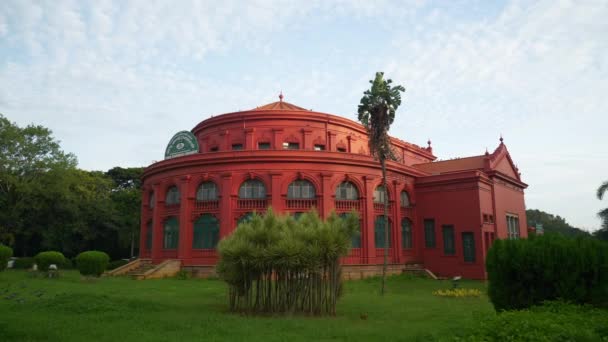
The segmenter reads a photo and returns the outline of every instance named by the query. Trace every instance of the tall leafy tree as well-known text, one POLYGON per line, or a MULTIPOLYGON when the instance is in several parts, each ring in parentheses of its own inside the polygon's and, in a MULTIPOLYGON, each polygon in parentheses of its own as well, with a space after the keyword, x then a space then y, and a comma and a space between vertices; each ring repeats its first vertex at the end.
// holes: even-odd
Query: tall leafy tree
POLYGON ((140 167, 130 168, 114 167, 106 172, 106 175, 112 179, 114 184, 111 194, 111 198, 116 208, 117 218, 119 222, 119 239, 122 246, 127 242, 130 246, 130 257, 134 257, 135 253, 135 243, 138 239, 138 235, 140 223, 141 197, 141 177, 144 169, 140 167))
MULTIPOLYGON (((602 221, 602 225, 601 229, 595 232, 594 235, 598 238, 604 240, 608 240, 608 208, 605 208, 598 213, 598 215, 602 221)), ((605 194, 608 193, 608 181, 606 181, 598 188, 597 193, 598 200, 602 200, 605 194)))
MULTIPOLYGON (((400 85, 392 85, 392 79, 384 79, 384 72, 377 72, 374 79, 369 81, 372 85, 370 89, 365 91, 358 107, 358 120, 367 128, 370 154, 380 162, 382 173, 382 180, 385 191, 388 191, 386 175, 386 159, 392 160, 396 158, 392 152, 388 131, 395 118, 396 109, 401 105, 401 92, 405 91, 404 87, 400 85)), ((382 276, 381 294, 385 293, 385 287, 388 259, 389 237, 388 212, 388 196, 384 196, 385 200, 384 207, 384 230, 385 234, 384 257, 382 276)))
POLYGON ((61 149, 58 141, 52 136, 52 132, 47 128, 37 125, 31 125, 21 128, 0 114, 0 229, 2 240, 17 243, 17 250, 23 253, 36 234, 36 227, 30 226, 28 221, 32 214, 30 198, 27 194, 31 194, 44 177, 50 172, 59 172, 74 169, 77 163, 76 157, 72 154, 64 153, 61 149))

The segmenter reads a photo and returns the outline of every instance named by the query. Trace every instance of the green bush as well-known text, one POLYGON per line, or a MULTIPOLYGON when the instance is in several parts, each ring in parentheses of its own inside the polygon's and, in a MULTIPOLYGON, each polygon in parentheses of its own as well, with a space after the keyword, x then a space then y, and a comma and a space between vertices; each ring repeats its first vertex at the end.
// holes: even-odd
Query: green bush
POLYGON ((59 269, 64 263, 65 258, 62 253, 55 251, 44 251, 46 252, 41 252, 37 254, 34 258, 37 265, 39 271, 48 271, 48 269, 51 264, 55 264, 59 269))
POLYGON ((109 261, 109 256, 105 252, 97 251, 86 251, 79 254, 76 258, 76 264, 77 268, 82 275, 89 276, 100 276, 105 270, 108 265, 109 261))
POLYGON ((31 269, 35 263, 35 261, 33 257, 23 257, 15 260, 14 265, 13 263, 13 268, 18 269, 31 269))
POLYGON ((130 262, 125 260, 120 259, 118 260, 110 261, 106 269, 108 270, 112 270, 125 265, 130 262))
POLYGON ((10 247, 0 244, 0 271, 4 270, 7 266, 7 264, 9 260, 12 256, 13 255, 13 251, 10 247))
POLYGON ((558 235, 545 235, 527 239, 513 240, 497 240, 488 252, 486 263, 489 283, 488 294, 497 311, 528 308, 548 300, 562 299, 571 302, 581 304, 587 303, 597 306, 608 306, 608 243, 590 238, 568 238, 558 235))
POLYGON ((479 317, 476 324, 470 327, 460 336, 455 337, 454 340, 463 341, 587 341, 606 341, 608 337, 608 312, 603 309, 594 308, 587 305, 582 306, 560 302, 546 302, 540 306, 535 306, 525 310, 503 312, 490 316, 479 317))
POLYGON ((63 262, 59 265, 57 266, 61 269, 67 270, 69 269, 73 269, 73 264, 72 260, 66 257, 63 262))

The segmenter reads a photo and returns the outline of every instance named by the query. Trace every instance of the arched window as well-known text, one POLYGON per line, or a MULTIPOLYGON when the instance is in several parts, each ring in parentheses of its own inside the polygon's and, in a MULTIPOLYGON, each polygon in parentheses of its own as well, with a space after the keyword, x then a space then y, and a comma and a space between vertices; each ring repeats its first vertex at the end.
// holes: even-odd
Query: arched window
POLYGON ((255 214, 251 212, 247 212, 240 217, 237 222, 237 225, 242 223, 250 221, 253 217, 254 215, 255 214))
POLYGON ((166 205, 175 205, 180 204, 180 193, 177 187, 175 186, 171 186, 167 191, 166 197, 165 201, 166 205))
POLYGON ((242 183, 239 190, 239 198, 244 199, 259 199, 266 198, 266 190, 264 184, 259 180, 254 179, 250 179, 242 183))
POLYGON ((147 251, 150 251, 152 247, 153 235, 153 221, 148 221, 146 228, 146 235, 145 246, 147 251))
POLYGON ((208 214, 204 214, 199 217, 194 223, 193 236, 193 249, 214 249, 219 241, 219 221, 212 215, 208 214))
POLYGON ((384 186, 380 185, 375 189, 373 197, 373 201, 376 203, 385 203, 385 201, 388 202, 388 195, 384 186))
POLYGON ((291 183, 288 188, 287 198, 296 199, 306 199, 315 198, 316 195, 314 185, 310 181, 306 180, 296 180, 291 183))
MULTIPOLYGON (((385 225, 385 221, 384 216, 377 216, 374 229, 375 243, 376 248, 383 248, 386 246, 385 225)), ((389 231, 389 236, 388 247, 392 246, 391 245, 391 241, 390 233, 389 231)), ((390 225, 390 220, 389 222, 389 227, 390 225)))
POLYGON ((409 195, 406 191, 402 191, 400 196, 401 206, 402 207, 409 207, 411 206, 410 202, 409 195))
POLYGON ((149 208, 154 208, 155 204, 155 195, 153 191, 149 193, 149 208))
POLYGON ((196 194, 196 200, 199 201, 214 201, 218 199, 218 194, 217 187, 215 183, 210 181, 206 181, 208 182, 203 182, 199 187, 196 194))
POLYGON ((355 185, 351 182, 346 181, 341 183, 337 187, 335 195, 337 200, 358 200, 359 198, 359 194, 358 190, 355 185))
POLYGON ((179 221, 175 217, 171 217, 165 221, 163 232, 163 249, 177 249, 178 245, 179 237, 179 221))
POLYGON ((406 218, 403 218, 401 222, 401 227, 402 239, 403 249, 411 249, 412 247, 412 224, 410 220, 406 218))
MULTIPOLYGON (((361 233, 360 226, 361 225, 357 224, 357 230, 352 238, 351 244, 352 246, 352 248, 361 248, 361 233)), ((342 219, 346 219, 350 213, 340 213, 339 215, 342 219)))

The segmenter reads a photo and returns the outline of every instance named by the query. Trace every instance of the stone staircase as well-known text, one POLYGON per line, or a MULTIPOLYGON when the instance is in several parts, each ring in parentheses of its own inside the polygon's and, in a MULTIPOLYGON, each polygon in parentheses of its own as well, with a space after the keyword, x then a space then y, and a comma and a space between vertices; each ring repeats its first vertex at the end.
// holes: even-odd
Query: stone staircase
POLYGON ((155 268, 157 266, 151 263, 153 262, 147 260, 145 261, 140 262, 138 266, 124 273, 124 275, 129 276, 136 279, 141 278, 144 274, 150 270, 155 268))
POLYGON ((439 279, 438 277, 429 270, 425 268, 423 264, 419 263, 407 263, 409 264, 405 264, 403 269, 403 273, 416 275, 419 276, 428 277, 436 280, 439 279))

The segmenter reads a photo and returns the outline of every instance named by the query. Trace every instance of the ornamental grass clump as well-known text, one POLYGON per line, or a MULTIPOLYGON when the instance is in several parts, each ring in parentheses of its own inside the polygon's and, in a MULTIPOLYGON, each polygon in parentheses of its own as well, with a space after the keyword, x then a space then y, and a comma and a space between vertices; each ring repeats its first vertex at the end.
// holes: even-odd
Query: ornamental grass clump
POLYGON ((0 271, 3 271, 7 266, 9 259, 13 256, 13 252, 12 248, 9 247, 2 244, 0 244, 0 271))
POLYGON ((343 219, 332 213, 326 221, 321 220, 316 212, 305 213, 297 220, 288 216, 276 216, 270 208, 264 216, 254 215, 251 220, 240 224, 232 234, 220 242, 218 248, 221 257, 217 267, 218 275, 229 284, 229 307, 232 312, 255 313, 303 313, 313 315, 335 314, 337 300, 342 292, 340 257, 347 255, 351 245, 352 237, 358 229, 358 219, 355 213, 343 219))
POLYGON ((104 252, 98 251, 86 251, 79 254, 76 258, 76 266, 80 273, 85 276, 92 276, 99 277, 105 271, 110 259, 108 255, 104 252))

